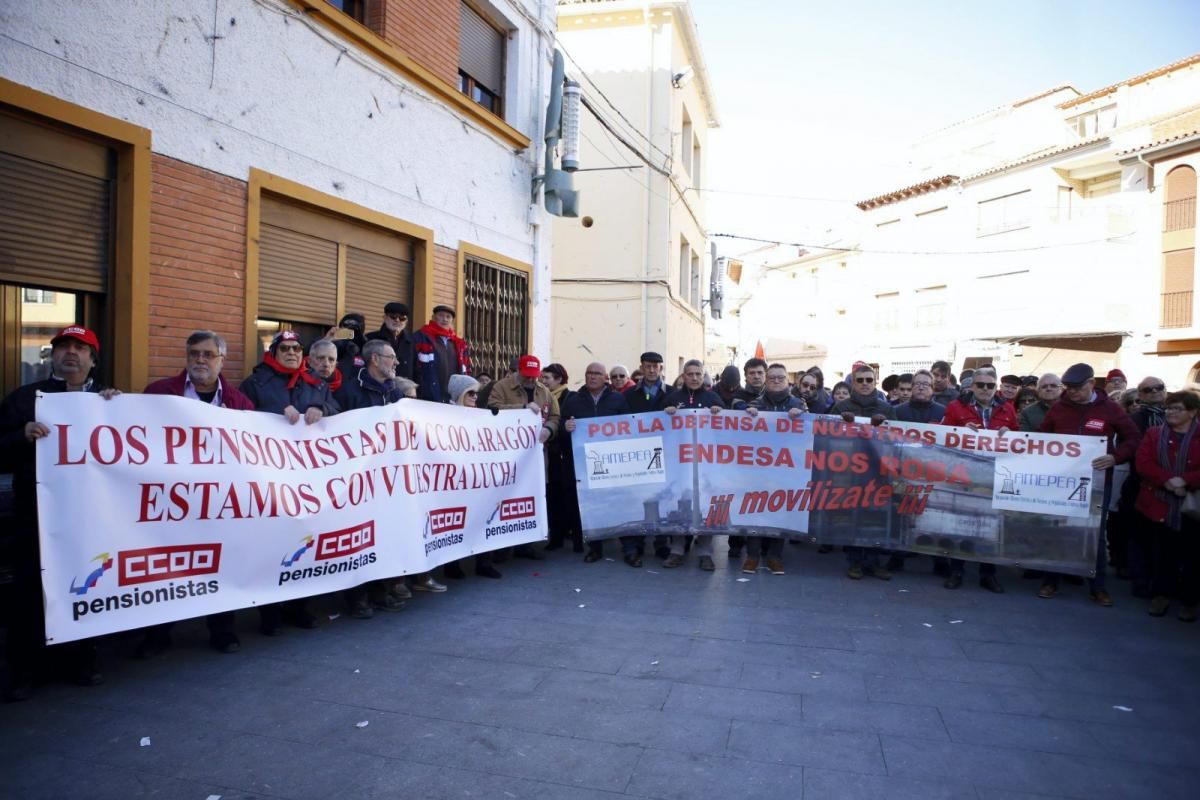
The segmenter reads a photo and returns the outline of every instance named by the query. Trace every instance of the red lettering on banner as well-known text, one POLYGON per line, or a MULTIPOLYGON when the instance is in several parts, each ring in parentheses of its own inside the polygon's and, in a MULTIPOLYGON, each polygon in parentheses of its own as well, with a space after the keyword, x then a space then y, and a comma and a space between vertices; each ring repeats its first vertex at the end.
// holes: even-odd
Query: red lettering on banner
POLYGON ((748 445, 739 445, 681 444, 679 450, 679 463, 690 463, 735 464, 741 466, 786 467, 790 468, 795 466, 790 450, 786 448, 776 449, 769 447, 756 447, 748 445))
POLYGON ((605 422, 594 422, 588 424, 587 433, 589 437, 595 436, 598 434, 603 436, 628 435, 631 433, 630 426, 628 421, 609 421, 605 422))
POLYGON ((165 546, 118 552, 118 584, 123 586, 206 574, 218 573, 222 545, 217 543, 165 546))

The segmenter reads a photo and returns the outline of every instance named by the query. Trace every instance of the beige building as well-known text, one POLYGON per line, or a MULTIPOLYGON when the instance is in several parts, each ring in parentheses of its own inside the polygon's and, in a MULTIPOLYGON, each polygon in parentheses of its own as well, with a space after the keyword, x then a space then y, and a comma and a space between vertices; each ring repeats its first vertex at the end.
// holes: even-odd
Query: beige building
POLYGON ((588 362, 623 363, 634 369, 640 352, 652 350, 663 353, 668 380, 673 379, 685 359, 704 356, 704 323, 711 264, 700 188, 704 180, 708 132, 719 124, 690 6, 685 0, 560 2, 558 6, 559 41, 567 57, 567 77, 580 81, 586 99, 606 121, 602 123, 586 110, 581 114, 581 169, 614 168, 576 174, 575 187, 581 191, 580 219, 556 218, 553 222, 551 359, 566 366, 573 384, 580 382, 588 362), (622 138, 642 153, 644 160, 621 143, 622 138))
POLYGON ((842 374, 856 358, 878 365, 884 374, 909 371, 943 358, 960 369, 991 362, 1004 372, 1038 374, 1084 360, 1101 373, 1119 366, 1135 381, 1144 374, 1159 374, 1173 387, 1196 381, 1200 370, 1200 326, 1194 288, 1196 168, 1200 168, 1200 56, 1195 56, 1086 94, 1064 85, 995 109, 925 137, 913 148, 913 183, 859 202, 860 223, 843 233, 850 252, 781 253, 758 259, 751 299, 741 305, 740 353, 775 338, 811 343, 810 362, 827 350, 826 376, 842 374))

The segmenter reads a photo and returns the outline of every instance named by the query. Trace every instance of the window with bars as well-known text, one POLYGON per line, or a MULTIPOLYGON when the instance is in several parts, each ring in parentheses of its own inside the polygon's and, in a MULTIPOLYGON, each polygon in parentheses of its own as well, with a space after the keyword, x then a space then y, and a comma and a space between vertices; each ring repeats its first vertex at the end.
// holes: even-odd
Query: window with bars
POLYGON ((474 373, 485 372, 497 378, 507 375, 512 360, 528 352, 529 295, 528 276, 525 272, 508 268, 469 256, 464 260, 463 275, 463 317, 461 332, 470 347, 474 373))
POLYGON ((459 67, 460 90, 475 102, 499 116, 503 113, 505 51, 506 33, 466 2, 460 4, 459 67))

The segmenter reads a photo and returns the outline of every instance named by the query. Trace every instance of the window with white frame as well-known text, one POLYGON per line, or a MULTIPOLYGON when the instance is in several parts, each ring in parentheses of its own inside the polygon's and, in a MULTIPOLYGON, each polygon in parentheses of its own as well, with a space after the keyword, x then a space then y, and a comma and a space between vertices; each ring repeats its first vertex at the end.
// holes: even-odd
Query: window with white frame
POLYGON ((1024 190, 978 202, 977 236, 985 236, 1029 227, 1031 220, 1031 190, 1024 190))
POLYGON ((1067 126, 1081 137, 1089 137, 1115 128, 1117 124, 1117 107, 1115 103, 1104 107, 1092 110, 1070 117, 1066 121, 1067 126))

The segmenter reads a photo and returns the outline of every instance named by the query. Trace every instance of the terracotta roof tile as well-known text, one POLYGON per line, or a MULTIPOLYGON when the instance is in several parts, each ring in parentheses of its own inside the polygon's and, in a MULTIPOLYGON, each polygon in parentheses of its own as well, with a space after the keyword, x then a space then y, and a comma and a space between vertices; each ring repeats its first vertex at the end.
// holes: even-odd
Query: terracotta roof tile
POLYGON ((958 180, 958 176, 948 174, 900 189, 872 198, 860 201, 856 204, 859 209, 864 211, 930 192, 945 188, 958 180))
POLYGON ((1057 107, 1063 109, 1082 104, 1093 99, 1113 93, 1122 86, 1132 86, 1167 74, 1200 62, 1200 54, 1196 54, 1180 60, 1095 91, 1061 103, 1057 107))
POLYGON ((1162 139, 1135 147, 1117 152, 1116 155, 1120 157, 1140 152, 1172 143, 1186 140, 1195 137, 1200 136, 1200 128, 1189 132, 1182 133, 1168 138, 1162 139))

